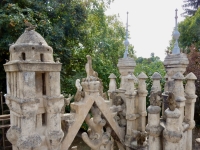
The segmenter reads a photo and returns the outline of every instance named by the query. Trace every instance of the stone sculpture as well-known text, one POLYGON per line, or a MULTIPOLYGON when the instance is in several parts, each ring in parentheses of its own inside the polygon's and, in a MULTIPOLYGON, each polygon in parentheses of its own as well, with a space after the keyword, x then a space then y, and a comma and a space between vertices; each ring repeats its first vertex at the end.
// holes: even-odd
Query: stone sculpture
POLYGON ((174 111, 177 106, 175 99, 175 97, 173 93, 171 92, 169 92, 168 94, 167 103, 168 101, 168 106, 171 111, 174 111))
POLYGON ((136 136, 137 144, 139 146, 143 146, 145 141, 146 141, 147 135, 147 133, 145 132, 138 132, 136 136))
POLYGON ((161 91, 156 91, 158 92, 151 91, 150 98, 150 105, 155 106, 159 106, 160 108, 161 104, 161 93, 162 95, 161 91))
POLYGON ((75 85, 77 89, 77 91, 74 98, 74 101, 77 102, 81 101, 85 96, 85 94, 82 90, 82 87, 80 83, 80 79, 77 79, 75 85))
POLYGON ((119 126, 124 127, 126 126, 126 110, 125 106, 126 108, 124 101, 121 96, 117 95, 117 94, 116 92, 112 92, 110 95, 111 100, 112 98, 113 103, 113 107, 115 107, 117 113, 115 117, 116 121, 118 122, 119 126))
POLYGON ((92 62, 91 57, 92 56, 88 55, 85 57, 87 58, 87 62, 85 66, 85 68, 87 75, 87 79, 91 78, 90 77, 90 76, 98 78, 96 77, 98 77, 98 73, 94 71, 92 67, 92 62))
POLYGON ((102 119, 100 110, 95 106, 94 105, 91 109, 91 113, 93 117, 91 118, 90 119, 90 114, 88 114, 85 120, 89 127, 88 132, 88 134, 84 132, 82 135, 82 137, 85 143, 93 149, 91 150, 110 150, 112 143, 111 139, 110 141, 111 135, 111 131, 110 127, 108 127, 106 128, 106 132, 104 132, 103 128, 106 124, 106 121, 103 119, 102 119))
MULTIPOLYGON (((10 58, 4 66, 7 78, 7 86, 6 103, 10 110, 11 126, 7 133, 7 138, 12 144, 13 150, 68 150, 82 124, 85 120, 89 126, 88 133, 83 133, 82 137, 85 143, 93 150, 113 150, 113 140, 115 140, 120 150, 143 149, 156 150, 173 150, 192 150, 192 130, 195 126, 194 117, 194 104, 196 100, 195 89, 195 83, 196 77, 192 72, 185 77, 183 75, 188 62, 186 55, 182 53, 178 54, 173 53, 166 56, 164 63, 167 73, 166 77, 167 79, 163 95, 168 104, 163 103, 162 110, 163 108, 162 117, 160 117, 161 105, 161 90, 160 81, 162 77, 157 71, 152 75, 153 83, 150 98, 150 105, 147 109, 148 113, 148 123, 146 126, 146 118, 147 114, 146 109, 147 84, 145 82, 148 77, 144 72, 140 73, 136 79, 133 72, 136 65, 135 61, 127 55, 127 49, 128 45, 126 41, 126 52, 124 58, 120 58, 117 65, 119 69, 121 80, 119 89, 117 86, 114 73, 110 75, 110 81, 108 94, 110 102, 107 100, 106 93, 103 93, 103 83, 96 72, 92 69, 92 61, 91 56, 87 55, 87 62, 85 66, 87 76, 80 84, 80 79, 77 79, 75 84, 77 89, 74 99, 76 100, 69 105, 71 109, 70 113, 65 113, 65 108, 69 103, 73 96, 69 95, 67 96, 60 94, 60 78, 61 64, 58 58, 55 63, 53 56, 53 50, 40 35, 34 30, 35 26, 27 22, 28 27, 15 44, 10 45, 10 58), (183 79, 188 80, 184 88, 183 84, 183 79), (147 133, 148 131, 148 145, 147 142, 147 133)), ((77 147, 72 147, 72 149, 77 149, 77 147)))

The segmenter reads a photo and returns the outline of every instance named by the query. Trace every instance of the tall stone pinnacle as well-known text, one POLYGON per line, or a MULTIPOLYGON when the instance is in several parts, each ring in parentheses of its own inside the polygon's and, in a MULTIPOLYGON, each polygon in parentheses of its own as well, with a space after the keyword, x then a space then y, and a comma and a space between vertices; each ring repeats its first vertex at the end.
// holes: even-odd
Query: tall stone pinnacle
POLYGON ((127 17, 126 30, 126 38, 124 42, 125 48, 125 50, 123 58, 127 58, 128 56, 128 48, 129 44, 128 37, 128 11, 127 13, 127 17))
POLYGON ((175 26, 173 34, 173 38, 175 39, 174 47, 172 51, 172 54, 180 54, 180 49, 178 43, 178 41, 180 34, 178 30, 177 21, 178 18, 177 13, 178 9, 176 9, 175 12, 175 26))

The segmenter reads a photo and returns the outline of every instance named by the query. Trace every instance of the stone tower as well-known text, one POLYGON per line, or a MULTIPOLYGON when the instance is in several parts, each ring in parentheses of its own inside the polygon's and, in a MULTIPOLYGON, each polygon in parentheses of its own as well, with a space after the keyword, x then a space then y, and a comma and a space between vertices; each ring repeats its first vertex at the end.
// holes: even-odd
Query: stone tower
POLYGON ((60 144, 64 135, 61 129, 61 119, 60 115, 64 102, 64 97, 60 93, 60 80, 61 62, 54 62, 53 57, 53 49, 49 46, 41 35, 34 30, 30 30, 26 29, 24 33, 19 37, 15 44, 11 45, 9 49, 10 55, 10 59, 4 66, 6 72, 7 80, 7 93, 5 96, 7 104, 10 110, 11 120, 11 126, 7 133, 7 137, 13 146, 13 150, 19 149, 22 150, 47 150, 53 149, 55 150, 60 149, 60 144))

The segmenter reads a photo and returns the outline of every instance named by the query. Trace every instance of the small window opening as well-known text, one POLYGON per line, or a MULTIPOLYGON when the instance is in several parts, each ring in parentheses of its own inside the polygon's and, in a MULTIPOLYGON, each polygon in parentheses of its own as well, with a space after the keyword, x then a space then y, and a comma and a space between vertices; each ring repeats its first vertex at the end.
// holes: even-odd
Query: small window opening
POLYGON ((22 54, 22 60, 26 60, 26 56, 24 52, 22 54))
POLYGON ((46 116, 44 112, 42 115, 42 126, 45 126, 46 124, 46 116))
POLYGON ((40 58, 41 62, 44 62, 44 54, 40 54, 40 58))
POLYGON ((42 91, 43 95, 46 95, 46 88, 45 77, 45 73, 42 73, 42 91))

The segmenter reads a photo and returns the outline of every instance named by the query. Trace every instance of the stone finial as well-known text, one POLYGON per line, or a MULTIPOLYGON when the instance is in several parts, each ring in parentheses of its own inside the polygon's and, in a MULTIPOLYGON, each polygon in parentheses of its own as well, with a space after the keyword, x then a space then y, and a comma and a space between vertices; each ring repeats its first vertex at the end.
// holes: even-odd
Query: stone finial
POLYGON ((188 74, 185 78, 187 80, 197 80, 197 78, 192 72, 188 74))
POLYGON ((107 78, 113 79, 117 78, 115 74, 111 73, 109 77, 107 78))
POLYGON ((109 93, 116 90, 117 86, 116 84, 116 80, 117 76, 116 78, 115 74, 111 73, 113 74, 109 74, 111 75, 107 78, 110 78, 109 87, 109 92, 108 90, 109 93))
POLYGON ((178 30, 177 21, 178 18, 177 13, 178 9, 176 9, 175 12, 176 12, 175 15, 175 26, 173 34, 173 39, 174 37, 175 41, 174 47, 172 51, 172 54, 180 54, 180 49, 178 43, 178 41, 180 34, 178 30))
POLYGON ((157 72, 155 72, 152 76, 151 78, 154 79, 158 79, 158 80, 162 78, 162 76, 157 72))
POLYGON ((56 63, 60 63, 60 58, 56 58, 56 63))
POLYGON ((29 30, 33 30, 37 27, 36 26, 31 24, 31 23, 26 20, 25 22, 24 20, 25 26, 27 26, 26 30, 31 31, 29 30))
POLYGON ((125 50, 123 58, 127 58, 128 56, 128 48, 129 44, 128 37, 128 11, 127 13, 127 17, 126 30, 126 38, 124 42, 125 48, 125 50))
POLYGON ((145 73, 141 72, 138 76, 138 79, 147 79, 148 77, 145 73))
POLYGON ((182 73, 179 72, 177 73, 176 74, 172 76, 172 79, 180 80, 184 80, 185 78, 182 73))

